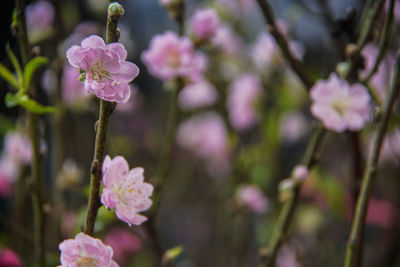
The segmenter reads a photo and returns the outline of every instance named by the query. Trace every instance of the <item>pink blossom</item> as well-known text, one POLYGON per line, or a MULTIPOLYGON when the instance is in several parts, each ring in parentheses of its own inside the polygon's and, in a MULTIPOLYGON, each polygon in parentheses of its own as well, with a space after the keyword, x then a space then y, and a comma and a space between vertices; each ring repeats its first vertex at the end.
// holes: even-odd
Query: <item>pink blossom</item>
POLYGON ((334 73, 332 73, 327 80, 319 81, 311 88, 310 95, 313 102, 311 109, 311 113, 322 122, 327 129, 338 132, 342 132, 346 130, 357 131, 363 128, 364 124, 368 121, 370 112, 370 97, 365 87, 360 84, 349 85, 348 82, 340 78, 334 73))
POLYGON ((276 262, 277 267, 300 267, 302 266, 297 259, 296 252, 294 249, 288 246, 286 246, 281 249, 280 250, 277 257, 277 264, 276 262))
POLYGON ((0 248, 0 266, 9 267, 18 267, 22 266, 20 258, 14 251, 8 248, 0 248))
POLYGON ((118 265, 112 258, 113 254, 113 250, 110 246, 106 246, 101 240, 94 238, 83 233, 80 233, 75 236, 75 239, 64 240, 59 246, 61 253, 61 261, 62 267, 73 267, 86 266, 117 267, 118 265))
MULTIPOLYGON (((390 83, 391 79, 391 74, 395 64, 395 56, 389 51, 384 57, 379 66, 375 74, 371 78, 370 83, 378 95, 380 101, 384 101, 388 93, 390 83)), ((376 58, 378 54, 378 48, 372 44, 367 44, 362 51, 362 55, 364 58, 364 70, 360 71, 360 75, 364 78, 367 76, 372 69, 374 64, 375 64, 376 58)))
POLYGON ((12 190, 12 184, 10 180, 5 176, 1 173, 1 169, 0 171, 0 196, 9 196, 11 194, 12 190))
MULTIPOLYGON (((265 71, 277 64, 282 64, 283 60, 281 52, 272 34, 266 32, 262 32, 258 37, 255 43, 251 46, 250 55, 253 61, 257 68, 261 71, 265 71)), ((294 41, 288 40, 289 48, 292 53, 297 59, 301 60, 304 55, 304 48, 302 44, 298 41, 294 41)), ((288 31, 286 24, 282 21, 280 21, 279 27, 286 36, 288 31)))
POLYGON ((399 166, 400 164, 400 129, 396 129, 386 135, 382 148, 380 160, 381 162, 386 161, 388 161, 397 166, 399 166))
POLYGON ((201 78, 206 66, 206 60, 204 55, 195 51, 192 43, 190 39, 186 37, 179 37, 175 32, 168 31, 163 34, 158 34, 154 36, 150 43, 149 49, 143 52, 141 56, 143 62, 146 64, 149 71, 152 75, 164 81, 167 81, 179 77, 183 77, 192 80, 197 80, 201 78))
POLYGON ((269 68, 276 64, 280 56, 280 52, 279 48, 276 43, 274 38, 271 34, 264 32, 258 36, 256 42, 252 46, 250 52, 251 57, 253 61, 257 68, 264 71, 264 70, 269 68))
POLYGON ((209 40, 213 38, 215 36, 220 25, 219 19, 217 14, 214 9, 198 9, 200 10, 196 10, 192 18, 191 23, 192 32, 196 38, 203 40, 209 40))
POLYGON ((218 97, 216 90, 213 85, 205 80, 201 80, 201 81, 189 84, 183 88, 179 95, 179 104, 182 109, 187 110, 193 109, 197 108, 211 105, 215 103, 218 97))
POLYGON ((227 142, 227 131, 223 120, 215 112, 209 112, 201 114, 192 117, 180 125, 177 132, 177 143, 181 146, 193 152, 198 157, 206 162, 208 172, 214 176, 226 175, 230 169, 230 164, 229 159, 230 153, 230 149, 227 142))
POLYGON ((125 263, 128 257, 142 248, 143 244, 142 240, 130 231, 121 227, 111 229, 105 237, 104 242, 112 247, 114 252, 114 258, 119 264, 125 263))
POLYGON ((115 210, 117 218, 129 224, 140 225, 148 219, 139 213, 150 208, 152 202, 149 197, 152 195, 153 189, 152 185, 144 182, 144 169, 139 167, 130 170, 127 161, 121 156, 117 156, 113 159, 106 155, 103 165, 103 180, 104 188, 101 198, 101 202, 107 207, 115 210))
POLYGON ((39 41, 44 38, 50 33, 55 14, 54 9, 51 3, 47 1, 42 0, 35 3, 31 4, 26 7, 26 18, 27 30, 30 42, 34 43, 39 41))
POLYGON ((308 129, 307 121, 305 117, 301 113, 295 112, 290 112, 286 114, 285 114, 280 125, 280 131, 284 141, 290 142, 290 143, 298 141, 300 139, 307 133, 308 129))
POLYGON ((243 74, 234 80, 229 89, 229 94, 227 102, 227 106, 229 111, 229 115, 230 121, 235 129, 240 130, 246 130, 253 126, 258 121, 259 117, 255 107, 255 103, 259 99, 262 92, 261 82, 258 76, 251 74, 247 73, 243 74))
POLYGON ((236 193, 236 198, 238 202, 240 205, 245 207, 255 213, 260 214, 265 213, 268 209, 268 201, 261 190, 257 187, 253 185, 241 185, 236 193))
POLYGON ((303 181, 307 178, 309 174, 307 166, 303 165, 296 165, 292 172, 292 178, 298 181, 303 181))
POLYGON ((84 84, 78 80, 80 75, 79 70, 69 65, 65 65, 62 76, 61 80, 62 94, 62 98, 66 105, 72 106, 85 105, 89 99, 90 95, 88 91, 84 90, 84 84))
POLYGON ((235 55, 241 51, 243 47, 243 43, 241 41, 232 30, 231 28, 225 25, 222 25, 224 26, 218 27, 216 34, 212 40, 212 44, 222 50, 226 53, 231 55, 235 55))
POLYGON ((30 141, 24 134, 16 132, 11 132, 6 134, 5 139, 5 146, 4 151, 7 157, 16 162, 24 164, 29 164, 31 160, 32 156, 31 142, 30 141))
POLYGON ((85 87, 88 92, 92 92, 101 99, 108 101, 114 101, 120 103, 127 102, 131 94, 129 84, 139 73, 138 67, 133 63, 125 61, 127 53, 123 45, 119 43, 111 43, 106 45, 101 37, 93 35, 82 40, 81 46, 75 45, 68 49, 66 53, 69 63, 74 67, 85 72, 85 87))

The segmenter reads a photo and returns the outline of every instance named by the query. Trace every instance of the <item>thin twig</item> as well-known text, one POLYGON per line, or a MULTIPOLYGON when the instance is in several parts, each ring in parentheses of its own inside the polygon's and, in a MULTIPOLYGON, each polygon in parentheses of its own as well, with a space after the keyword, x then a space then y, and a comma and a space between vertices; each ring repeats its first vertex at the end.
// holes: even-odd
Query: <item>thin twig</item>
POLYGON ((305 70, 303 65, 293 54, 284 35, 283 34, 276 23, 275 16, 272 9, 267 0, 257 0, 266 21, 269 25, 271 29, 270 31, 277 43, 281 50, 283 55, 290 65, 293 70, 304 84, 307 91, 309 91, 312 86, 314 82, 308 75, 304 70, 305 70))
POLYGON ((390 39, 390 34, 392 29, 394 14, 394 8, 395 0, 389 0, 389 5, 388 12, 386 17, 382 36, 381 37, 378 49, 378 53, 375 60, 374 64, 372 68, 366 77, 365 79, 364 77, 363 83, 367 83, 377 71, 380 64, 388 47, 390 39))
MULTIPOLYGON (((99 119, 97 123, 94 159, 91 166, 91 173, 90 192, 87 212, 84 227, 84 232, 89 235, 92 235, 94 230, 94 225, 96 220, 98 208, 100 207, 100 188, 102 173, 102 166, 105 153, 106 138, 107 134, 108 124, 111 115, 116 107, 116 103, 105 101, 100 99, 100 104, 99 119)), ((118 34, 117 27, 118 21, 123 12, 120 11, 124 9, 118 3, 114 2, 109 5, 108 11, 106 43, 117 42, 118 40, 118 34)))
MULTIPOLYGON (((266 250, 262 251, 263 262, 263 266, 273 267, 275 264, 277 253, 288 233, 290 226, 297 204, 300 191, 300 183, 293 188, 293 191, 289 199, 284 203, 279 215, 278 220, 273 230, 272 235, 266 250)), ((316 155, 320 144, 326 131, 320 124, 311 137, 306 149, 303 160, 303 164, 309 169, 313 167, 317 160, 316 155)))
POLYGON ((356 262, 357 255, 359 248, 360 235, 364 227, 364 223, 366 219, 367 210, 372 188, 376 175, 378 162, 382 145, 388 126, 390 116, 396 99, 399 93, 399 87, 400 56, 397 56, 391 87, 390 96, 386 101, 382 119, 378 127, 378 131, 373 141, 373 145, 365 169, 360 192, 357 203, 356 210, 351 229, 351 231, 347 245, 346 255, 344 265, 346 267, 354 267, 356 262))
MULTIPOLYGON (((45 226, 44 226, 43 199, 43 188, 41 163, 40 146, 38 120, 37 115, 27 111, 29 134, 32 147, 31 178, 32 176, 32 199, 34 219, 34 228, 35 250, 38 266, 45 266, 45 251, 44 232, 45 226)), ((29 47, 29 43, 27 35, 26 20, 24 11, 25 11, 25 0, 16 0, 16 12, 17 18, 16 32, 23 64, 24 67, 28 62, 30 57, 29 47)), ((35 97, 36 94, 34 86, 30 88, 26 88, 32 96, 30 97, 35 97)))

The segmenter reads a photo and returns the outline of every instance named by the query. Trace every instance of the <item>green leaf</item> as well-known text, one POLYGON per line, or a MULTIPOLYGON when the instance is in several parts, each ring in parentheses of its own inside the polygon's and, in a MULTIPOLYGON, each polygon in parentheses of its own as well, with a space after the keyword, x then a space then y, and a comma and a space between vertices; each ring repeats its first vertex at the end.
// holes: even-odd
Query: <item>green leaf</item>
POLYGON ((14 87, 14 88, 19 89, 16 78, 4 65, 0 63, 0 75, 3 79, 14 87))
POLYGON ((26 65, 24 71, 24 86, 26 89, 27 90, 30 86, 31 81, 34 73, 37 69, 39 67, 43 65, 48 63, 48 59, 44 57, 38 56, 29 61, 26 65))
POLYGON ((170 249, 169 249, 164 253, 163 260, 166 263, 168 263, 172 261, 178 257, 183 251, 183 247, 181 246, 177 246, 170 249))
POLYGON ((18 96, 13 94, 9 92, 8 92, 5 97, 5 102, 7 107, 11 108, 12 107, 16 107, 14 106, 18 105, 18 96))
POLYGON ((26 95, 22 95, 18 100, 18 104, 22 106, 29 111, 33 113, 39 114, 48 113, 54 112, 54 107, 46 106, 44 106, 31 99, 26 95))
POLYGON ((17 58, 11 48, 9 44, 7 43, 6 47, 6 51, 9 58, 15 69, 17 73, 18 82, 20 86, 18 87, 22 87, 23 86, 23 82, 22 69, 20 64, 17 58))

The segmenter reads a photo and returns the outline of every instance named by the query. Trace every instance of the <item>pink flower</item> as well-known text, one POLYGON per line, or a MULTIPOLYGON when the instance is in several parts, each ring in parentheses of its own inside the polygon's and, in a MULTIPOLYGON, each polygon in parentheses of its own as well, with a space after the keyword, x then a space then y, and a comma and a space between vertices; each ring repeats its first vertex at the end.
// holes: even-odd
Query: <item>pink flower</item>
POLYGON ((143 168, 138 167, 130 170, 127 161, 121 156, 117 156, 113 159, 106 155, 103 165, 103 180, 104 188, 101 198, 101 202, 107 207, 111 209, 115 209, 116 215, 119 219, 129 224, 140 225, 148 219, 144 216, 137 213, 150 209, 152 202, 149 197, 152 195, 153 189, 152 185, 144 182, 143 168))
POLYGON ((61 266, 66 267, 92 266, 111 267, 116 267, 119 265, 114 261, 112 260, 113 250, 110 246, 106 246, 101 240, 94 238, 83 233, 80 233, 75 236, 75 239, 64 240, 59 246, 61 253, 61 266))
POLYGON ((17 132, 10 132, 12 133, 7 133, 5 137, 5 146, 4 151, 7 157, 14 161, 19 163, 22 164, 29 164, 31 160, 32 156, 31 142, 30 141, 25 135, 17 132))
POLYGON ((277 257, 277 267, 300 267, 302 266, 297 259, 296 252, 294 249, 288 246, 286 246, 281 249, 280 250, 277 257))
POLYGON ((306 118, 300 113, 294 112, 290 112, 286 114, 285 114, 282 120, 280 130, 283 140, 292 143, 297 141, 304 136, 307 132, 309 127, 308 127, 306 118))
POLYGON ((191 23, 192 32, 196 38, 203 40, 209 40, 215 36, 220 25, 219 19, 217 14, 214 9, 198 9, 200 10, 196 10, 192 18, 191 23))
POLYGON ((50 33, 55 14, 54 9, 51 3, 47 1, 42 0, 35 3, 31 4, 26 7, 26 18, 27 30, 30 42, 34 43, 39 41, 44 38, 50 33))
MULTIPOLYGON (((391 79, 391 74, 395 64, 395 59, 394 61, 395 56, 389 51, 384 57, 379 66, 375 74, 371 78, 370 83, 378 95, 380 101, 384 101, 388 93, 390 83, 391 79)), ((372 44, 367 44, 362 51, 362 55, 364 58, 364 70, 360 72, 360 75, 365 78, 369 73, 372 69, 375 63, 378 52, 378 48, 372 44)))
POLYGON ((303 181, 307 178, 309 174, 308 169, 305 165, 296 165, 292 172, 292 178, 298 181, 303 181))
POLYGON ((187 110, 193 109, 197 108, 211 105, 215 103, 218 97, 217 93, 213 85, 206 81, 207 80, 203 80, 198 82, 192 83, 186 86, 182 90, 179 95, 179 104, 182 109, 187 110))
POLYGON ((114 228, 104 237, 104 242, 112 247, 114 252, 114 258, 119 264, 125 263, 128 257, 141 249, 143 245, 142 240, 130 231, 124 228, 120 227, 118 228, 114 228))
POLYGON ((21 261, 18 255, 12 250, 8 248, 0 248, 0 266, 9 267, 18 267, 22 266, 21 261))
POLYGON ((123 45, 119 43, 111 43, 106 45, 101 37, 93 35, 82 40, 81 46, 75 45, 68 49, 66 53, 69 63, 74 67, 85 72, 85 87, 88 92, 92 92, 98 97, 107 101, 114 101, 120 103, 128 101, 131 93, 129 83, 139 75, 139 69, 135 64, 125 61, 127 53, 123 45))
POLYGON ((241 41, 232 30, 230 27, 226 26, 220 26, 222 27, 218 27, 216 34, 212 40, 212 44, 220 49, 224 52, 228 54, 234 55, 238 53, 242 50, 243 46, 243 44, 241 41))
POLYGON ((195 115, 180 125, 177 132, 177 143, 181 146, 193 152, 198 157, 206 162, 208 172, 214 176, 226 175, 230 169, 230 164, 229 159, 230 153, 230 149, 227 142, 227 131, 223 120, 215 113, 209 112, 203 114, 195 115))
POLYGON ((346 130, 357 131, 363 128, 364 124, 368 121, 370 110, 370 97, 365 87, 360 84, 349 85, 348 82, 340 78, 333 72, 326 81, 319 81, 311 88, 310 95, 313 102, 311 109, 311 113, 322 122, 327 129, 338 132, 342 132, 346 130))
POLYGON ((186 37, 179 37, 176 33, 169 31, 165 32, 167 33, 155 35, 151 41, 149 49, 143 52, 141 56, 143 62, 146 64, 149 71, 152 75, 164 81, 167 81, 179 77, 183 77, 192 80, 197 80, 201 78, 206 66, 206 60, 203 54, 196 52, 190 39, 186 37))
POLYGON ((75 68, 68 65, 65 65, 62 76, 61 80, 62 94, 62 98, 65 103, 70 106, 74 106, 83 105, 87 104, 87 100, 89 100, 90 94, 84 90, 84 84, 78 80, 80 75, 79 70, 75 68))
POLYGON ((253 185, 243 185, 238 188, 238 189, 236 193, 236 198, 238 202, 240 205, 245 207, 255 213, 260 214, 265 213, 268 209, 268 201, 261 190, 257 187, 253 185))
POLYGON ((230 87, 230 91, 227 102, 227 106, 229 111, 229 115, 230 121, 235 129, 240 130, 246 130, 253 126, 258 120, 259 116, 255 108, 255 103, 259 99, 262 92, 261 82, 258 76, 252 74, 246 73, 248 74, 243 74, 234 80, 230 87))

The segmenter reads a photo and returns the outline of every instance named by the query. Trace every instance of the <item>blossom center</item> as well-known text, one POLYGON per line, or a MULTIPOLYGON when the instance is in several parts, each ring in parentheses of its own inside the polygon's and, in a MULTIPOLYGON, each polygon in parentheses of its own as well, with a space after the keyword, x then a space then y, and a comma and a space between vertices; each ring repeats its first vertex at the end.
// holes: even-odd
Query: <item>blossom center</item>
POLYGON ((82 256, 78 259, 77 264, 77 266, 80 267, 97 267, 98 265, 98 261, 95 259, 87 257, 82 257, 82 256))
POLYGON ((348 108, 348 102, 343 99, 337 99, 332 102, 332 108, 341 115, 345 115, 344 114, 348 108))
POLYGON ((179 51, 173 50, 169 52, 167 56, 167 60, 166 61, 169 66, 173 68, 178 68, 180 66, 181 62, 180 55, 179 51))
POLYGON ((90 69, 90 73, 92 74, 92 79, 99 81, 104 77, 108 76, 109 73, 104 69, 104 62, 101 58, 94 63, 90 69))

